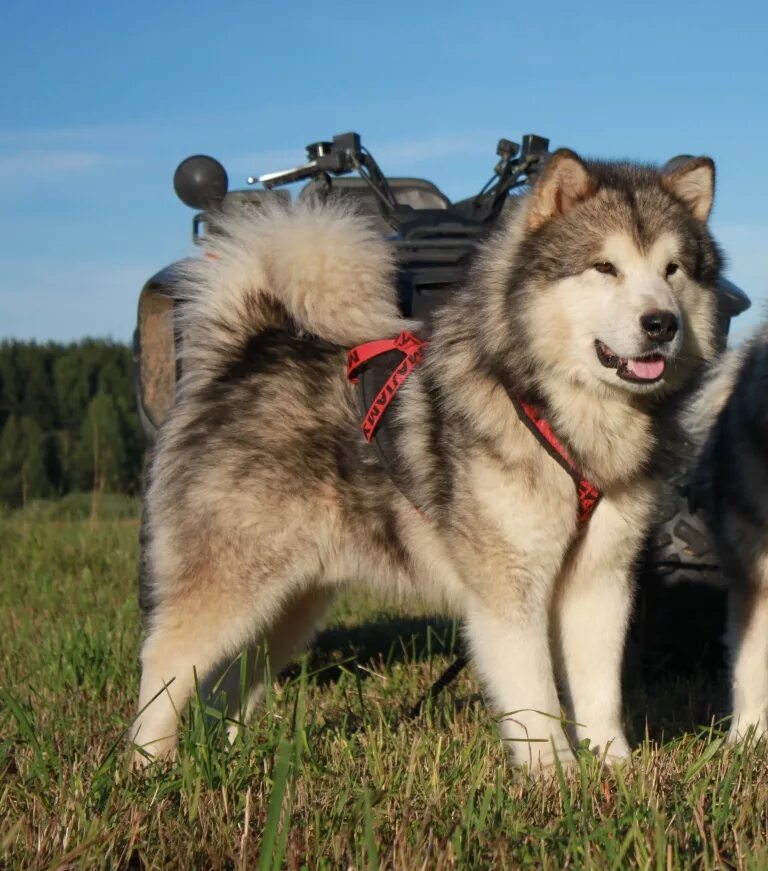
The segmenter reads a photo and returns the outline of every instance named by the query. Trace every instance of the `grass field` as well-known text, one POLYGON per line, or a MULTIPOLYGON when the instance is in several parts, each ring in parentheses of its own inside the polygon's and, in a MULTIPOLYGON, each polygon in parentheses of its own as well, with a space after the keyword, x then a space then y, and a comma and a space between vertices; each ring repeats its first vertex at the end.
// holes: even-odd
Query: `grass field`
POLYGON ((612 773, 584 754, 577 774, 538 785, 526 782, 509 765, 473 677, 465 673, 417 717, 410 717, 411 707, 450 660, 457 633, 451 623, 387 611, 374 602, 343 601, 311 654, 273 687, 263 713, 231 748, 222 741, 222 723, 194 706, 186 722, 178 762, 140 774, 131 773, 124 735, 135 707, 139 634, 135 592, 138 529, 130 507, 118 505, 94 525, 75 510, 66 513, 32 508, 0 519, 0 862, 7 868, 519 868, 768 868, 768 761, 762 748, 731 749, 722 746, 723 732, 707 723, 719 691, 705 683, 668 682, 644 688, 630 681, 627 715, 638 750, 627 768, 612 773))

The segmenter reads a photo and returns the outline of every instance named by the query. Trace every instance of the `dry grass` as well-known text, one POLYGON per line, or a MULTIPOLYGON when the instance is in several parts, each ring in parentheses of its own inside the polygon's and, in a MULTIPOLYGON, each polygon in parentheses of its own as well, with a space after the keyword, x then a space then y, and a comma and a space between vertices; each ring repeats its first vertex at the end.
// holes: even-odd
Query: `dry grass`
POLYGON ((124 737, 136 697, 138 626, 134 584, 138 530, 119 521, 60 524, 16 516, 5 521, 0 534, 2 628, 0 638, 0 861, 11 868, 517 868, 768 868, 768 767, 764 748, 727 749, 720 729, 702 726, 713 690, 704 680, 643 687, 631 681, 628 708, 639 749, 626 769, 611 773, 586 754, 575 777, 531 785, 509 766, 474 679, 466 672, 415 720, 409 710, 451 658, 457 632, 451 624, 384 612, 374 603, 350 600, 343 604, 311 655, 274 687, 263 714, 231 748, 222 741, 222 723, 195 704, 185 725, 179 762, 138 775, 130 771, 124 737))

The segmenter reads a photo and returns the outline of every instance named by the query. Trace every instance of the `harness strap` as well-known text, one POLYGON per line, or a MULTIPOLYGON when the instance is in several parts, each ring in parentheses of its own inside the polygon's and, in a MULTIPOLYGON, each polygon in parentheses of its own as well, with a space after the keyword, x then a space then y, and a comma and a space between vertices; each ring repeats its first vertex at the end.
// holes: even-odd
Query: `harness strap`
POLYGON ((508 394, 520 419, 539 441, 547 452, 572 478, 576 487, 579 506, 577 520, 580 525, 585 524, 590 518, 602 495, 600 489, 581 474, 567 450, 558 439, 547 421, 542 418, 536 408, 508 390, 508 394))
POLYGON ((375 340, 352 348, 348 353, 347 378, 355 384, 360 368, 376 356, 395 350, 403 352, 404 358, 396 367, 377 394, 367 412, 361 425, 362 432, 367 442, 371 442, 387 408, 408 376, 423 359, 423 350, 427 343, 408 331, 404 331, 394 339, 375 340))
MULTIPOLYGON (((401 351, 404 356, 379 390, 365 415, 360 427, 367 442, 372 441, 386 410, 409 375, 422 360, 425 347, 428 343, 408 331, 403 331, 397 338, 376 340, 354 347, 348 352, 347 378, 357 384, 359 369, 375 357, 396 350, 401 351)), ((546 420, 542 418, 538 409, 507 388, 508 395, 520 419, 533 434, 551 457, 569 474, 575 484, 579 506, 577 516, 578 525, 583 525, 589 520, 602 495, 599 488, 582 475, 567 450, 561 443, 546 420)))

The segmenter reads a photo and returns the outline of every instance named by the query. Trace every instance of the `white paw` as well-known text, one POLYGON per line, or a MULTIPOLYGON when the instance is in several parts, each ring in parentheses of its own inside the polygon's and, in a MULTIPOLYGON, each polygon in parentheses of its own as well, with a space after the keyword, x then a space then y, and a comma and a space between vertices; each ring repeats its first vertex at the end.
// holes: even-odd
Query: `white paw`
POLYGON ((579 740, 579 749, 591 753, 595 758, 612 766, 622 765, 632 754, 632 750, 623 732, 621 725, 616 725, 603 727, 599 730, 592 730, 588 733, 583 728, 579 730, 578 736, 579 740))
POLYGON ((744 742, 755 743, 768 735, 768 719, 764 711, 753 713, 746 713, 734 714, 728 737, 728 743, 734 744, 744 742))
POLYGON ((599 758, 604 759, 610 765, 619 765, 625 762, 631 756, 632 751, 624 735, 615 733, 609 737, 598 740, 593 743, 591 747, 593 753, 599 758))
POLYGON ((133 746, 132 767, 135 770, 143 769, 157 760, 170 760, 176 756, 177 748, 177 737, 175 732, 169 736, 151 741, 141 741, 141 725, 137 722, 132 729, 131 742, 133 746))
POLYGON ((558 763, 566 777, 570 771, 578 770, 578 761, 569 746, 551 746, 546 750, 542 750, 522 763, 530 777, 536 780, 547 780, 556 776, 558 763))

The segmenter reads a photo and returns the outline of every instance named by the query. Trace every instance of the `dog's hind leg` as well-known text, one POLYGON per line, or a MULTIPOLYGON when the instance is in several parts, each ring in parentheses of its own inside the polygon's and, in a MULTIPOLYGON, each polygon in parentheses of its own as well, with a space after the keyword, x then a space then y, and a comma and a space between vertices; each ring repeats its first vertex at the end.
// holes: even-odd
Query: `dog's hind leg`
POLYGON ((290 598, 284 605, 274 623, 254 641, 234 662, 230 663, 223 676, 214 673, 205 683, 203 690, 205 695, 224 695, 227 715, 231 722, 228 731, 230 741, 234 739, 262 701, 268 681, 277 677, 293 658, 304 651, 321 625, 336 596, 335 589, 328 587, 311 587, 290 598))
POLYGON ((149 757, 170 755, 176 747, 179 717, 194 691, 196 677, 202 682, 217 665, 247 645, 257 629, 252 611, 236 617, 229 608, 226 613, 217 613, 187 597, 178 601, 165 601, 155 609, 140 655, 142 671, 139 698, 139 711, 131 731, 132 740, 139 749, 134 759, 139 763, 149 757))
MULTIPOLYGON (((203 697, 226 694, 226 713, 237 722, 241 714, 250 715, 263 693, 266 674, 277 675, 290 659, 308 643, 333 598, 333 589, 309 588, 296 594, 286 602, 272 602, 269 609, 264 608, 270 590, 263 590, 249 603, 216 612, 195 607, 194 600, 186 597, 180 601, 162 603, 153 614, 149 631, 141 652, 142 673, 138 715, 132 729, 132 739, 138 748, 136 762, 172 753, 176 746, 179 716, 194 692, 196 677, 203 697), (233 658, 247 650, 244 674, 233 658), (255 603, 259 599, 262 607, 257 614, 255 603), (262 655, 266 638, 267 659, 262 655), (245 689, 246 700, 239 697, 245 689)), ((236 733, 239 723, 235 722, 230 731, 230 737, 236 733)))

